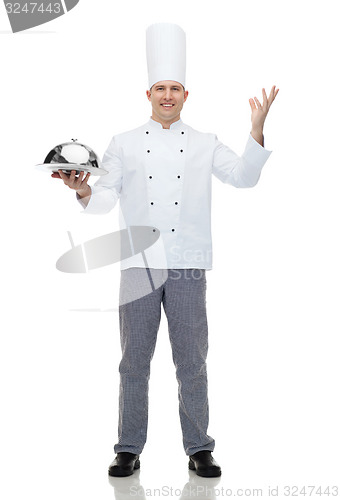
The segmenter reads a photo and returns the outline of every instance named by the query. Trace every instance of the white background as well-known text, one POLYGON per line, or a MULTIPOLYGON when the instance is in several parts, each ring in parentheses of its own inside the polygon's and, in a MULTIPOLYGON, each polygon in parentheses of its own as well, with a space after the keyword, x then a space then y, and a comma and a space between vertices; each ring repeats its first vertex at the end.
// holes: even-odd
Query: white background
POLYGON ((4 7, 0 5, 1 101, 1 219, 2 234, 1 255, 2 315, 0 363, 1 389, 1 496, 7 500, 23 498, 47 499, 124 499, 130 485, 141 485, 147 498, 155 487, 179 497, 186 483, 214 486, 216 497, 223 494, 222 488, 262 488, 264 498, 269 488, 278 487, 282 499, 284 485, 339 486, 339 284, 340 280, 338 123, 339 117, 339 45, 337 1, 296 1, 186 0, 179 2, 82 0, 70 13, 50 23, 22 33, 12 34, 4 7), (55 262, 70 246, 67 231, 71 232, 75 243, 118 229, 118 208, 106 216, 85 216, 70 189, 34 168, 56 144, 75 138, 93 147, 101 157, 113 135, 146 123, 151 113, 146 96, 145 28, 153 22, 176 22, 187 32, 187 87, 190 93, 182 114, 183 120, 198 130, 216 133, 220 139, 241 155, 250 129, 250 98, 275 84, 281 89, 266 121, 265 144, 273 152, 255 189, 238 190, 213 179, 213 222, 214 268, 208 275, 210 434, 217 440, 214 456, 224 470, 220 481, 200 479, 187 471, 187 458, 183 452, 178 414, 177 387, 164 314, 152 365, 148 441, 141 457, 141 472, 128 479, 107 480, 107 467, 114 457, 113 446, 117 438, 119 338, 117 304, 119 264, 83 275, 67 275, 56 271, 55 262))

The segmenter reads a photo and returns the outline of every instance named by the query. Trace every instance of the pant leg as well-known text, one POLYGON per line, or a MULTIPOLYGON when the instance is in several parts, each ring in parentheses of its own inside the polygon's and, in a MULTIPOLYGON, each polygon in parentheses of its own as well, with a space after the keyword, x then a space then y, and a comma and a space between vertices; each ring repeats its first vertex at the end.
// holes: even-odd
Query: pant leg
POLYGON ((146 441, 148 417, 148 390, 150 371, 150 363, 154 353, 161 315, 161 304, 163 292, 163 286, 150 288, 150 271, 147 275, 147 270, 142 268, 131 268, 121 272, 119 317, 122 357, 119 367, 120 377, 118 441, 114 448, 115 452, 127 452, 140 454, 146 441), (129 297, 135 296, 137 291, 138 300, 129 301, 129 297))
POLYGON ((179 411, 183 437, 183 443, 186 454, 190 455, 202 450, 214 450, 215 442, 213 438, 207 434, 209 419, 208 390, 206 361, 208 349, 208 329, 206 311, 206 281, 205 270, 197 269, 182 269, 180 270, 169 270, 169 275, 164 287, 163 307, 167 317, 173 358, 176 369, 176 375, 178 382, 179 411))

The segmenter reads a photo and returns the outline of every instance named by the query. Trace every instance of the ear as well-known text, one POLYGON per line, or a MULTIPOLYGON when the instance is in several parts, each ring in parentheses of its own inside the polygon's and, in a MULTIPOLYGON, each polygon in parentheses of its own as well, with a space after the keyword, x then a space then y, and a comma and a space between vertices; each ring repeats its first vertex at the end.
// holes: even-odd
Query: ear
POLYGON ((186 90, 184 93, 184 103, 186 101, 189 94, 188 90, 187 92, 186 90))
POLYGON ((147 97, 150 102, 151 99, 151 94, 150 90, 147 90, 146 93, 147 97))

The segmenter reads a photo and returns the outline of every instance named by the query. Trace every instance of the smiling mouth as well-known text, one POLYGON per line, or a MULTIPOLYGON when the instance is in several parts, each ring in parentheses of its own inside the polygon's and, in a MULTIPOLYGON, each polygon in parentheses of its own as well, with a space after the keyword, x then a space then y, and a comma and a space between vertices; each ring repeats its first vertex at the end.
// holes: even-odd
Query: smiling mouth
POLYGON ((168 108, 170 108, 174 106, 174 104, 161 104, 161 106, 168 108))

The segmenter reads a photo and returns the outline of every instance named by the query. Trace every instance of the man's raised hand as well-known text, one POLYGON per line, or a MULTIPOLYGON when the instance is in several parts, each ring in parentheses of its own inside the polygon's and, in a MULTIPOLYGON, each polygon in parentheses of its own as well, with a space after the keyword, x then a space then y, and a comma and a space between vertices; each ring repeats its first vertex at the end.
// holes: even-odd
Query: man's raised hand
POLYGON ((263 101, 263 105, 256 97, 249 99, 249 101, 251 108, 252 135, 259 143, 263 142, 259 140, 261 136, 262 138, 264 123, 267 115, 271 106, 279 91, 279 89, 276 89, 276 86, 273 86, 270 93, 268 97, 264 88, 262 89, 263 101))

